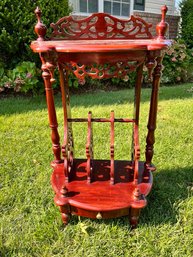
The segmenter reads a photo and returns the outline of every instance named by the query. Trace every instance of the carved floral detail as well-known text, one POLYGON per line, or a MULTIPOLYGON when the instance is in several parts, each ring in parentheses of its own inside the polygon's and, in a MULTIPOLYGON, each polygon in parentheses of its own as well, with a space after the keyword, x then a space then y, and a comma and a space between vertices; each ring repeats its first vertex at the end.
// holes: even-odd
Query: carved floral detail
POLYGON ((95 13, 88 17, 83 19, 78 19, 72 16, 63 17, 58 21, 54 24, 53 22, 50 26, 54 29, 50 38, 67 39, 125 39, 149 39, 153 38, 153 37, 149 30, 152 25, 153 24, 149 24, 139 17, 132 16, 127 20, 122 20, 114 17, 108 14, 102 13, 95 13))

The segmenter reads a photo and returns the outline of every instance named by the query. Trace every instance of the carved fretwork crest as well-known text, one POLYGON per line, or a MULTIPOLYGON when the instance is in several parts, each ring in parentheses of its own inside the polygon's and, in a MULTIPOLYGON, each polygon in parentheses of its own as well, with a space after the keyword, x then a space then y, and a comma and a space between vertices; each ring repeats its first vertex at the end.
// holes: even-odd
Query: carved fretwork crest
POLYGON ((152 25, 145 22, 142 18, 138 17, 131 16, 128 20, 122 20, 114 17, 108 14, 102 13, 96 13, 84 19, 78 19, 72 16, 64 17, 57 22, 50 25, 53 29, 53 32, 50 38, 57 39, 115 39, 149 39, 153 38, 149 30, 152 25))

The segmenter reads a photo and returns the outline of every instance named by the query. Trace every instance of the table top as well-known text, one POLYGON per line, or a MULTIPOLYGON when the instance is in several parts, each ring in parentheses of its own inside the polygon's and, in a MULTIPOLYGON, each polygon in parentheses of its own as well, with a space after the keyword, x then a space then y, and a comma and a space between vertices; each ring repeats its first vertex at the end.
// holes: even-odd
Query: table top
POLYGON ((125 39, 100 40, 99 40, 92 39, 94 40, 63 40, 35 41, 31 42, 31 49, 35 52, 45 52, 51 50, 55 50, 56 52, 71 53, 82 53, 89 52, 87 53, 94 52, 100 53, 111 52, 126 52, 130 51, 149 50, 159 50, 164 49, 171 45, 171 40, 149 39, 139 39, 135 40, 125 39))

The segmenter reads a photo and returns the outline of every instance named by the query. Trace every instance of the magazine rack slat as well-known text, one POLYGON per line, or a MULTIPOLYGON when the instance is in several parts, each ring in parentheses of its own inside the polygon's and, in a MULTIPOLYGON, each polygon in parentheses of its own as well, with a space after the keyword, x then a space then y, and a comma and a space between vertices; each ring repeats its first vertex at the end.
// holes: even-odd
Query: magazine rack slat
POLYGON ((57 23, 50 24, 53 30, 51 37, 46 38, 46 28, 41 19, 41 12, 38 7, 35 11, 38 21, 35 27, 38 39, 30 44, 34 52, 39 53, 42 63, 42 75, 45 86, 48 111, 51 133, 52 146, 54 157, 52 164, 53 170, 51 181, 55 194, 55 202, 60 208, 64 224, 67 224, 72 214, 98 219, 125 216, 129 216, 131 226, 135 227, 138 222, 140 210, 146 206, 146 197, 152 188, 152 173, 155 169, 152 162, 157 109, 158 91, 160 81, 164 51, 172 42, 164 38, 168 25, 165 21, 167 9, 165 5, 162 9, 162 21, 157 25, 157 37, 153 38, 150 32, 151 25, 140 18, 132 16, 127 20, 121 20, 104 13, 96 13, 87 18, 77 20, 71 16, 61 18, 57 23), (115 113, 111 110, 109 118, 93 118, 92 112, 87 113, 89 117, 71 118, 68 80, 69 72, 73 72, 81 84, 84 84, 86 75, 96 79, 110 78, 114 77, 123 78, 131 72, 137 72, 134 102, 134 117, 128 118, 117 118, 115 113), (139 133, 138 129, 139 123, 140 96, 144 64, 147 67, 150 79, 152 79, 152 91, 147 132, 145 161, 140 161, 139 133), (114 145, 115 127, 117 123, 133 123, 132 140, 132 156, 130 161, 114 160, 114 145), (102 122, 109 126, 110 139, 109 160, 100 160, 94 159, 92 122, 102 122), (75 158, 73 151, 74 147, 72 127, 74 122, 87 122, 87 136, 85 149, 86 159, 75 158), (54 72, 58 67, 61 90, 64 122, 64 133, 61 145, 60 141, 52 85, 55 80, 54 72))

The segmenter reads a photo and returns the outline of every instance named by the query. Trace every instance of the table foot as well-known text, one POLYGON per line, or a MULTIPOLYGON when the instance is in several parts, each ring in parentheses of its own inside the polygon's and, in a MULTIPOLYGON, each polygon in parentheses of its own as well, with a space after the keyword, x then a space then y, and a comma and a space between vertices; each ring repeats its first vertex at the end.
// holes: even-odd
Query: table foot
POLYGON ((140 210, 142 209, 132 208, 130 209, 129 220, 130 224, 132 229, 136 228, 138 224, 140 214, 140 210))
POLYGON ((60 208, 62 220, 64 224, 64 225, 68 225, 69 221, 71 217, 71 214, 68 209, 69 209, 68 206, 61 206, 60 208))

